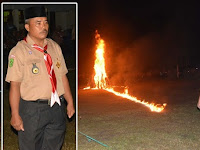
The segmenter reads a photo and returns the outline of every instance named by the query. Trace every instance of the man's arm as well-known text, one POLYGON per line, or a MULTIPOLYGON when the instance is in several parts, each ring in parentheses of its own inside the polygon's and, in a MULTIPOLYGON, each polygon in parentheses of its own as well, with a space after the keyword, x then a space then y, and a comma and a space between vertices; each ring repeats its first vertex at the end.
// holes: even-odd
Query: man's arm
POLYGON ((197 107, 200 111, 200 94, 199 96, 198 103, 197 102, 197 107))
POLYGON ((64 75, 63 78, 62 77, 65 92, 64 97, 66 100, 68 104, 67 107, 67 113, 69 118, 71 118, 75 112, 74 105, 73 104, 73 100, 70 88, 68 79, 66 75, 64 75))
POLYGON ((10 87, 9 98, 11 110, 11 120, 10 122, 13 127, 17 130, 19 131, 20 130, 24 131, 23 122, 19 114, 19 110, 20 94, 20 84, 22 83, 18 82, 11 81, 10 83, 10 87))

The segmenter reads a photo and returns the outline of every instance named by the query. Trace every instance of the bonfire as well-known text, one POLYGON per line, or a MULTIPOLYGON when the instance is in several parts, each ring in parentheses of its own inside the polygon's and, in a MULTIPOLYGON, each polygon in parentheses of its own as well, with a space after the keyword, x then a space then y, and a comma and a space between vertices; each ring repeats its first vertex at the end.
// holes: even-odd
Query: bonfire
POLYGON ((96 50, 95 57, 96 57, 94 65, 94 69, 95 73, 94 78, 95 88, 88 87, 84 88, 84 90, 89 89, 102 89, 112 93, 116 95, 141 104, 149 108, 150 108, 151 111, 158 112, 162 112, 166 106, 167 105, 166 103, 162 104, 149 103, 149 102, 142 100, 140 100, 133 96, 129 95, 128 90, 128 89, 125 85, 124 89, 124 93, 121 93, 114 90, 114 84, 113 86, 111 85, 108 86, 108 79, 105 68, 105 60, 104 55, 105 51, 104 46, 105 48, 105 43, 103 39, 100 36, 100 35, 96 29, 95 35, 96 43, 96 50))

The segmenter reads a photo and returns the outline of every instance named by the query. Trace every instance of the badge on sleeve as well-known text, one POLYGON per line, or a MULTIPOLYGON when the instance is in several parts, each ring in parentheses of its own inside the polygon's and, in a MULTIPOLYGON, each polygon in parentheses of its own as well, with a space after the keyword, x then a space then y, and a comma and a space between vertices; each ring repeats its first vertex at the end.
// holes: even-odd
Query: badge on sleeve
POLYGON ((9 61, 9 67, 12 67, 14 62, 14 58, 10 58, 9 61))
POLYGON ((14 55, 10 55, 9 63, 9 67, 12 67, 14 63, 14 60, 15 56, 14 55))
POLYGON ((38 74, 39 73, 39 69, 36 65, 36 63, 33 63, 32 73, 34 74, 38 74))

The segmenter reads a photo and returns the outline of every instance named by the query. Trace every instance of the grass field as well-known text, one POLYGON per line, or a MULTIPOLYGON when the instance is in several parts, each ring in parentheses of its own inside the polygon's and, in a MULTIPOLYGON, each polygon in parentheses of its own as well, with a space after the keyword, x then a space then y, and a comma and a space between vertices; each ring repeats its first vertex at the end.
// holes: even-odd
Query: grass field
MULTIPOLYGON (((10 111, 8 97, 8 89, 4 89, 4 131, 4 150, 16 150, 18 149, 18 145, 17 134, 12 129, 10 125, 10 111)), ((75 114, 71 120, 67 122, 67 128, 65 138, 65 142, 64 142, 62 150, 75 150, 76 148, 76 116, 75 114)), ((76 97, 76 86, 75 82, 76 80, 75 75, 75 71, 70 71, 68 74, 68 78, 69 80, 72 93, 74 101, 74 104, 77 104, 75 103, 76 97)))
POLYGON ((130 84, 129 87, 130 94, 142 99, 149 101, 153 101, 157 103, 167 102, 167 106, 162 113, 158 113, 152 112, 146 107, 136 103, 116 96, 103 90, 85 90, 79 89, 78 96, 79 105, 78 108, 79 109, 78 130, 87 135, 109 146, 108 148, 101 145, 93 141, 88 141, 86 137, 81 134, 78 134, 78 150, 102 150, 106 149, 119 150, 200 150, 199 146, 200 140, 199 136, 200 126, 200 111, 197 110, 196 105, 198 99, 200 80, 188 80, 186 81, 182 80, 176 81, 158 80, 156 81, 147 81, 140 83, 130 84))

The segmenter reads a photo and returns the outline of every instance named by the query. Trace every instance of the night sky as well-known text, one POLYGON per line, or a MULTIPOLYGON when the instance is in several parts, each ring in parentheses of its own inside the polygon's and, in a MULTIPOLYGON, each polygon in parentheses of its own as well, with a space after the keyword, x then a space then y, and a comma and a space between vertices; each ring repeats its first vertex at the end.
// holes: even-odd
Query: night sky
POLYGON ((95 49, 95 41, 94 37, 96 28, 98 30, 101 36, 105 40, 106 46, 106 68, 111 75, 118 71, 125 73, 130 71, 139 72, 165 68, 174 68, 178 64, 181 66, 199 66, 200 64, 199 54, 200 12, 199 6, 197 2, 167 1, 138 1, 126 2, 106 1, 100 0, 102 1, 91 1, 93 2, 82 1, 78 2, 79 12, 78 33, 79 31, 79 74, 91 74, 93 70, 95 49))

